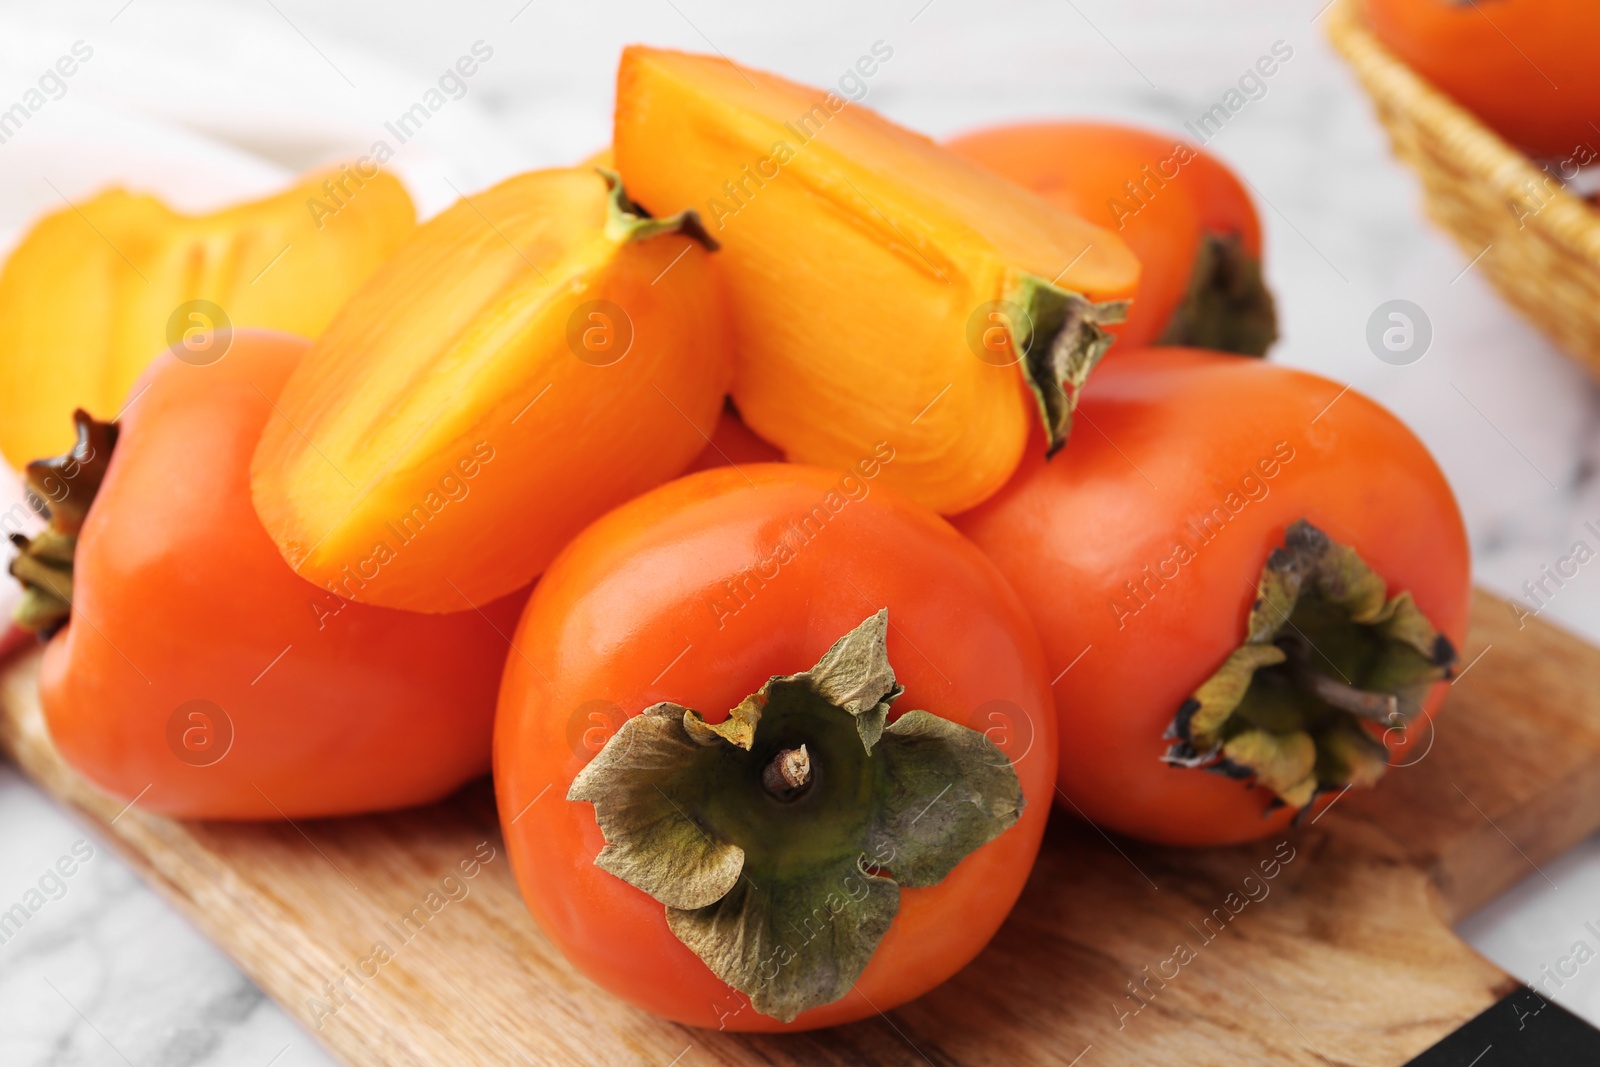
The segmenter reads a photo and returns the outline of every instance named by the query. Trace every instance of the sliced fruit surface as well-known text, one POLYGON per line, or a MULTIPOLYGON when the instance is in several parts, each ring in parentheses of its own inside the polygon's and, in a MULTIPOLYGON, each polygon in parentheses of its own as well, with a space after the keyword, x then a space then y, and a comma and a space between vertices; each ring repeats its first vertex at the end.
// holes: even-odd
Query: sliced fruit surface
POLYGON ((400 182, 368 162, 315 173, 278 195, 204 215, 179 215, 154 197, 115 188, 46 216, 22 239, 0 277, 0 445, 15 468, 72 445, 72 412, 80 407, 102 420, 114 419, 127 401, 131 385, 149 363, 170 346, 179 346, 187 360, 199 364, 225 357, 235 327, 264 327, 314 338, 341 305, 415 229, 415 208, 400 182))
POLYGON ((716 423, 731 372, 718 288, 694 215, 650 219, 608 177, 593 168, 530 172, 463 199, 423 227, 347 305, 291 377, 259 444, 252 467, 255 507, 285 557, 300 574, 345 598, 431 613, 462 610, 527 584, 583 525, 605 510, 676 474, 703 448, 716 423))
POLYGON ((630 192, 654 210, 694 207, 724 249, 717 264, 726 281, 737 363, 733 396, 748 427, 795 460, 846 469, 887 439, 899 453, 888 482, 927 506, 949 513, 973 506, 998 489, 1016 466, 1037 410, 1054 449, 1066 438, 1077 389, 1111 340, 1101 325, 1119 318, 1138 278, 1138 262, 1121 240, 835 94, 705 56, 636 47, 625 50, 619 73, 613 153, 630 192))

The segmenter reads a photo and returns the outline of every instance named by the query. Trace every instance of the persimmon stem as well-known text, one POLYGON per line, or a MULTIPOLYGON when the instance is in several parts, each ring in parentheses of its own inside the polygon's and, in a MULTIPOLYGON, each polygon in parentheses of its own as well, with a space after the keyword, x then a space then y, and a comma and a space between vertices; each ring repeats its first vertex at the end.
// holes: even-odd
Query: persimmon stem
POLYGON ((1288 653, 1292 676, 1297 684, 1328 705, 1363 719, 1385 726, 1398 726, 1404 723, 1397 694, 1363 689, 1316 669, 1311 662, 1311 654, 1307 641, 1297 636, 1281 639, 1276 643, 1288 653))
POLYGON ((1022 321, 1015 325, 1012 340, 1028 385, 1034 394, 1047 440, 1047 458, 1065 445, 1082 385, 1115 339, 1103 326, 1127 320, 1128 300, 1096 303, 1081 294, 1061 288, 1037 275, 1021 274, 1006 299, 1022 308, 1022 321))
POLYGON ((116 422, 98 422, 81 408, 74 413, 76 439, 73 448, 62 456, 34 461, 26 467, 27 490, 37 509, 49 519, 47 528, 31 538, 14 533, 9 538, 18 551, 7 569, 23 588, 23 597, 11 614, 15 623, 47 640, 68 623, 71 614, 75 552, 78 536, 106 474, 119 432, 116 422))
POLYGON ((1305 666, 1297 666, 1293 673, 1296 680, 1314 695, 1331 706, 1361 718, 1387 726, 1396 726, 1403 723, 1397 694, 1363 690, 1305 666))
POLYGON ((680 234, 699 242, 707 251, 716 252, 721 246, 706 228, 697 211, 688 209, 668 218, 655 218, 648 211, 628 197, 617 172, 602 168, 595 168, 605 180, 610 191, 609 214, 606 229, 607 235, 618 241, 631 241, 644 240, 664 234, 680 234))
POLYGON ((1279 805, 1304 811, 1321 792, 1375 783, 1390 765, 1388 731, 1380 739, 1375 727, 1400 730, 1418 715, 1436 683, 1451 678, 1458 658, 1453 643, 1429 621, 1406 590, 1391 595, 1386 582, 1351 547, 1335 542, 1305 519, 1289 524, 1282 544, 1271 551, 1257 583, 1242 642, 1178 709, 1166 735, 1173 743, 1163 758, 1172 765, 1218 772, 1269 790, 1279 805))
POLYGON ((1258 357, 1264 355, 1278 336, 1274 297, 1262 278, 1259 259, 1247 253, 1238 233, 1206 232, 1199 244, 1186 297, 1172 313, 1159 344, 1194 347, 1258 357))
POLYGON ((809 785, 812 779, 812 769, 810 755, 803 743, 799 748, 782 750, 768 763, 763 772, 763 783, 768 792, 781 799, 792 799, 796 793, 809 785))

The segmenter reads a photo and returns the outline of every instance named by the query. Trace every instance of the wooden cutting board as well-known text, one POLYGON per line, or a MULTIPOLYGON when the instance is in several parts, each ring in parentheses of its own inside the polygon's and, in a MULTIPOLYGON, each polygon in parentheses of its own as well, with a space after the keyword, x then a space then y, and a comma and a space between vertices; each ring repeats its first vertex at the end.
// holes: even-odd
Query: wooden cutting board
POLYGON ((692 1030, 642 1014, 590 984, 557 954, 524 910, 510 875, 487 782, 434 807, 380 816, 285 825, 178 824, 94 792, 60 762, 44 731, 35 693, 37 653, 17 657, 0 678, 0 743, 31 778, 93 822, 150 880, 338 1057, 351 1065, 647 1064, 686 1067, 714 1064, 1185 1065, 1397 1067, 1511 991, 1516 983, 1453 935, 1452 924, 1600 827, 1600 651, 1535 620, 1520 628, 1508 604, 1480 593, 1463 671, 1431 737, 1423 737, 1377 790, 1348 793, 1312 825, 1247 847, 1199 852, 1157 848, 1111 837, 1056 813, 1036 870, 1015 912, 989 948, 953 981, 874 1020, 813 1034, 755 1037, 692 1030), (462 878, 461 862, 477 860, 476 877, 462 878), (399 923, 421 905, 426 922, 399 923), (373 962, 378 941, 392 958, 373 962))

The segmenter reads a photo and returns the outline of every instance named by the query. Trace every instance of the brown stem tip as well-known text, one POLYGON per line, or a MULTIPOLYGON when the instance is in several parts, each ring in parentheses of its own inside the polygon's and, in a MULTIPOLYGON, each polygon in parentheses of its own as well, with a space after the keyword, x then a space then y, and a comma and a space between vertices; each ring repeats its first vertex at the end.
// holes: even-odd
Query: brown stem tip
POLYGON ((810 784, 812 777, 811 762, 807 747, 803 744, 795 749, 785 749, 779 752, 763 770, 763 783, 768 792, 781 799, 789 799, 810 784))
POLYGON ((1366 720, 1390 727, 1406 725, 1401 712, 1399 698, 1396 694, 1359 689, 1343 681, 1304 667, 1297 667, 1293 674, 1296 681, 1318 698, 1332 707, 1366 720))

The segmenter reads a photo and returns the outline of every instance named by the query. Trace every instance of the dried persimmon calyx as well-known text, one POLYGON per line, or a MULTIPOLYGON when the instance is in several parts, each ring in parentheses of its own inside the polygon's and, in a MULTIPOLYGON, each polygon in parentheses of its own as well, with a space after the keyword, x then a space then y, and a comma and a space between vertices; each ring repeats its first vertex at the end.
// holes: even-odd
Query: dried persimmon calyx
POLYGON ((1010 760, 983 734, 925 711, 908 711, 889 724, 890 705, 902 694, 886 655, 887 610, 882 610, 839 639, 815 666, 798 674, 772 677, 715 725, 693 710, 665 701, 628 720, 572 783, 567 799, 591 802, 606 842, 594 863, 663 903, 669 927, 718 977, 749 997, 755 1010, 785 1022, 848 994, 895 919, 901 888, 936 885, 968 855, 1014 825, 1024 806, 1022 788, 1010 760))
POLYGON ((1379 732, 1401 730, 1416 718, 1432 685, 1451 676, 1458 658, 1452 642, 1435 628, 1406 591, 1390 596, 1385 583, 1350 546, 1339 544, 1302 518, 1289 526, 1283 545, 1273 550, 1263 570, 1243 641, 1180 707, 1165 735, 1172 743, 1163 758, 1170 764, 1228 775, 1271 790, 1279 805, 1304 810, 1320 792, 1375 784, 1388 766, 1388 750, 1379 732))

